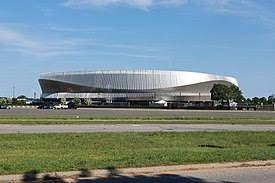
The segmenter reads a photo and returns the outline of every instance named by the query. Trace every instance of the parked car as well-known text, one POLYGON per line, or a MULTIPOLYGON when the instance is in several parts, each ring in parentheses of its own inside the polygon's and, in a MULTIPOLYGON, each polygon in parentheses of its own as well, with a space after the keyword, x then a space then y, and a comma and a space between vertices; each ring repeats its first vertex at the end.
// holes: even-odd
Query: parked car
POLYGON ((41 105, 36 108, 38 109, 53 109, 53 105, 43 104, 45 105, 41 105))
POLYGON ((0 109, 11 109, 11 106, 4 105, 0 105, 0 109))
POLYGON ((73 102, 70 102, 66 105, 68 105, 68 109, 77 109, 77 105, 73 102))
POLYGON ((68 105, 62 104, 58 104, 54 106, 53 109, 58 109, 56 110, 61 109, 69 109, 68 105))

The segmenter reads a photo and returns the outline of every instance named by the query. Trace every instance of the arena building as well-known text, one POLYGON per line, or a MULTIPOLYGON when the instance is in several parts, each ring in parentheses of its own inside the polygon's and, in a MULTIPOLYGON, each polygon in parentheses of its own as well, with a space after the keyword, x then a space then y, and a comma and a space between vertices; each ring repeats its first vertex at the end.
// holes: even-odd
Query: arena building
POLYGON ((119 71, 101 71, 79 72, 72 72, 54 73, 42 74, 39 80, 40 85, 42 89, 42 98, 47 99, 56 99, 65 98, 70 99, 75 98, 86 99, 88 98, 94 101, 123 102, 121 101, 144 102, 151 102, 163 100, 171 102, 211 101, 211 96, 210 91, 213 87, 214 84, 234 85, 238 86, 238 83, 236 79, 232 77, 220 76, 211 74, 191 72, 181 71, 144 70, 121 70, 119 71))

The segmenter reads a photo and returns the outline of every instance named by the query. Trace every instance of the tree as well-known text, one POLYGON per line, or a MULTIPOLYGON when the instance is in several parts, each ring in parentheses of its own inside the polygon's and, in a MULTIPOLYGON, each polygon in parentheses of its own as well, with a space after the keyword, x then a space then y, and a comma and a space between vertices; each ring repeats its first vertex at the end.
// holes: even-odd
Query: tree
POLYGON ((91 106, 92 104, 92 100, 90 99, 84 99, 84 104, 87 106, 91 106))
POLYGON ((245 98, 243 97, 242 92, 239 87, 235 86, 236 85, 229 86, 221 84, 215 84, 211 90, 211 99, 217 101, 221 102, 222 105, 224 105, 224 102, 227 102, 228 106, 230 106, 230 102, 238 102, 236 103, 244 102, 245 98))
POLYGON ((252 100, 252 104, 255 105, 260 105, 260 98, 258 97, 253 97, 252 100))
POLYGON ((254 106, 258 105, 262 105, 275 104, 275 96, 273 95, 269 96, 268 98, 264 97, 253 97, 251 100, 250 98, 246 99, 247 106, 248 105, 256 105, 254 106))
POLYGON ((61 104, 65 105, 66 103, 66 98, 61 98, 60 103, 61 101, 61 104))
POLYGON ((259 99, 260 105, 264 105, 268 104, 268 101, 266 97, 262 97, 259 99))
POLYGON ((239 87, 235 86, 237 85, 233 85, 229 87, 229 92, 228 90, 229 94, 229 97, 228 95, 229 100, 239 103, 244 102, 245 100, 244 96, 243 96, 242 92, 239 87))
POLYGON ((3 105, 7 104, 8 102, 7 98, 0 98, 0 104, 3 105))
POLYGON ((211 90, 210 93, 211 91, 211 99, 217 101, 221 102, 223 105, 225 100, 226 102, 228 99, 228 94, 227 96, 229 89, 226 85, 219 84, 215 84, 211 90))
POLYGON ((245 102, 247 106, 248 105, 252 105, 252 100, 253 99, 247 98, 245 102))
POLYGON ((79 98, 75 98, 71 101, 77 106, 79 106, 81 104, 81 100, 79 98))
POLYGON ((274 104, 275 102, 275 95, 274 94, 268 97, 268 104, 274 104))
POLYGON ((26 100, 28 98, 24 95, 21 95, 17 97, 17 99, 26 100))

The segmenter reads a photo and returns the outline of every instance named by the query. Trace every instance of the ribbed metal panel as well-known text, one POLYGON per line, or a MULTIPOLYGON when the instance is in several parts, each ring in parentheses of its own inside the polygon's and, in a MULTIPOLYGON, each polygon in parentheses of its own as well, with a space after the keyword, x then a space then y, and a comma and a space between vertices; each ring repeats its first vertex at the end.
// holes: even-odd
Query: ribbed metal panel
POLYGON ((204 82, 215 81, 226 81, 235 85, 238 85, 237 80, 231 77, 220 76, 209 74, 189 72, 177 71, 163 71, 146 70, 142 71, 107 71, 79 72, 57 73, 46 74, 42 74, 40 79, 42 79, 58 81, 85 86, 97 88, 110 89, 133 90, 147 90, 169 88, 195 84, 204 82))
POLYGON ((185 95, 189 93, 195 94, 200 93, 209 95, 212 86, 216 83, 220 83, 239 86, 235 78, 210 74, 202 73, 179 71, 144 70, 120 70, 118 71, 98 71, 76 72, 50 73, 41 75, 40 82, 43 93, 51 94, 72 91, 74 93, 78 93, 76 86, 82 87, 81 93, 99 93, 103 91, 106 93, 121 93, 123 90, 124 96, 129 96, 129 93, 152 93, 150 94, 159 93, 167 93, 164 95, 170 95, 169 92, 175 94, 176 96, 185 95), (68 86, 68 89, 63 91, 58 92, 50 85, 44 84, 50 81, 57 83, 61 83, 68 86), (85 88, 90 90, 84 92, 85 88), (73 90, 70 86, 70 85, 74 86, 73 90))

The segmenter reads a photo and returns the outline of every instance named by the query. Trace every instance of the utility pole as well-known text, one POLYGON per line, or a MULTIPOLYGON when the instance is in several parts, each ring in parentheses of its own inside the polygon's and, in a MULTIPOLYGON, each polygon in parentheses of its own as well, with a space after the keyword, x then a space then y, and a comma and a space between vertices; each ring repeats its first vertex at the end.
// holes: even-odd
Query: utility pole
POLYGON ((12 93, 13 100, 15 97, 15 87, 13 85, 12 90, 13 95, 12 93))

